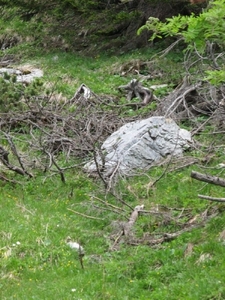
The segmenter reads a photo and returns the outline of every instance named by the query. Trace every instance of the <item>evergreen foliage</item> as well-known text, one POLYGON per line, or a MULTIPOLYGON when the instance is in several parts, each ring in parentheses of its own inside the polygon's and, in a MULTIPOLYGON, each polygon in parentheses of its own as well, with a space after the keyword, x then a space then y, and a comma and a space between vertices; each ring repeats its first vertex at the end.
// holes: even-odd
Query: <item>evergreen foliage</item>
POLYGON ((0 76, 0 91, 1 95, 0 102, 0 111, 6 113, 10 112, 11 111, 21 111, 22 113, 23 107, 25 102, 31 104, 34 98, 38 95, 40 95, 41 89, 43 89, 43 83, 42 81, 38 79, 34 81, 28 86, 26 86, 26 85, 16 81, 16 75, 10 75, 6 73, 5 72, 1 78, 0 76))

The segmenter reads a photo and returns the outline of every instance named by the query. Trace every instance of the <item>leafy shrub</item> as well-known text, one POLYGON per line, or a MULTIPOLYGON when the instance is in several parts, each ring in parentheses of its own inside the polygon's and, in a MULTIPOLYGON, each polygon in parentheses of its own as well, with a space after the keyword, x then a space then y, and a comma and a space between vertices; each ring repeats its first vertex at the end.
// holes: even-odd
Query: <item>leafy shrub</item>
POLYGON ((138 35, 145 29, 152 31, 152 35, 150 39, 152 41, 156 38, 161 38, 171 36, 175 36, 184 40, 187 45, 186 50, 197 51, 201 55, 205 53, 212 62, 213 66, 217 68, 217 70, 209 70, 206 74, 206 79, 210 81, 213 84, 218 84, 222 81, 224 81, 225 73, 224 69, 218 71, 219 67, 215 58, 214 55, 215 48, 223 50, 225 46, 225 22, 224 18, 225 10, 225 0, 217 0, 210 3, 207 9, 197 16, 193 14, 189 16, 183 16, 179 15, 171 18, 167 18, 166 22, 162 22, 157 18, 150 17, 146 23, 138 31, 138 35))

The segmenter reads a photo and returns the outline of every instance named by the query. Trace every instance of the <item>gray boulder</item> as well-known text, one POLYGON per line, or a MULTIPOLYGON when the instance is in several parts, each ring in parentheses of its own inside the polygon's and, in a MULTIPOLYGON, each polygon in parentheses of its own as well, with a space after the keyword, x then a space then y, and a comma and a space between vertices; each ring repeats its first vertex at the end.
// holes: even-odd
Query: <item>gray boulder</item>
MULTIPOLYGON (((105 165, 103 166, 101 158, 97 158, 99 168, 104 167, 105 176, 110 176, 113 172, 117 171, 124 175, 128 175, 137 170, 144 170, 148 169, 153 165, 165 158, 169 155, 178 156, 182 155, 183 151, 189 148, 192 141, 190 132, 184 129, 182 129, 171 119, 159 116, 157 117, 150 117, 150 118, 125 124, 125 125, 108 137, 101 147, 102 153, 104 155, 105 165)), ((92 172, 96 171, 96 165, 93 160, 85 165, 85 171, 92 172)))

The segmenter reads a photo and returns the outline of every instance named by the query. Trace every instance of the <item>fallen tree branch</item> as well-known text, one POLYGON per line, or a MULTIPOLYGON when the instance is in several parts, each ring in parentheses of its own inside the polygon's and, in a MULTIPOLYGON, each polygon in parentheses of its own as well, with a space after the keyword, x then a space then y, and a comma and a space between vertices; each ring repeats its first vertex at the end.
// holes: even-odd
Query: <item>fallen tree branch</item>
POLYGON ((191 177, 197 180, 203 181, 208 183, 218 185, 224 187, 225 187, 225 180, 221 178, 216 176, 212 176, 207 174, 204 174, 194 171, 191 172, 191 177))
POLYGON ((198 197, 204 199, 217 202, 225 202, 225 198, 220 198, 214 197, 203 195, 198 194, 198 197))
POLYGON ((128 244, 136 246, 142 244, 152 246, 156 246, 172 240, 178 237, 184 233, 192 231, 192 230, 197 228, 204 227, 207 222, 219 214, 219 210, 218 207, 214 207, 213 211, 209 214, 208 208, 198 216, 201 218, 201 222, 197 222, 197 216, 194 217, 192 222, 188 221, 188 222, 182 225, 184 226, 182 229, 172 233, 167 233, 159 234, 162 236, 158 238, 155 238, 155 234, 149 234, 145 235, 142 239, 131 239, 127 241, 128 244))
POLYGON ((11 164, 9 161, 8 157, 9 153, 1 146, 0 147, 0 160, 4 166, 10 170, 15 172, 19 174, 25 176, 23 175, 28 175, 31 179, 33 176, 33 175, 25 170, 25 169, 20 168, 11 164))
POLYGON ((127 236, 135 223, 139 215, 139 211, 140 212, 144 209, 144 205, 139 205, 137 206, 136 206, 131 214, 130 218, 129 218, 128 222, 125 223, 123 231, 124 231, 124 235, 127 236))
POLYGON ((147 245, 152 246, 158 245, 163 243, 168 242, 176 238, 182 234, 186 232, 188 232, 196 228, 198 228, 202 226, 202 224, 195 224, 193 225, 185 228, 179 231, 172 233, 164 233, 162 237, 154 239, 144 237, 144 239, 131 241, 133 240, 128 241, 128 244, 136 246, 136 245, 143 244, 147 245))
POLYGON ((128 222, 123 223, 122 230, 120 230, 115 239, 113 244, 110 248, 110 250, 114 250, 116 246, 119 242, 122 237, 124 236, 128 238, 129 238, 130 232, 138 217, 140 212, 144 209, 144 205, 137 205, 133 210, 128 221, 128 222))

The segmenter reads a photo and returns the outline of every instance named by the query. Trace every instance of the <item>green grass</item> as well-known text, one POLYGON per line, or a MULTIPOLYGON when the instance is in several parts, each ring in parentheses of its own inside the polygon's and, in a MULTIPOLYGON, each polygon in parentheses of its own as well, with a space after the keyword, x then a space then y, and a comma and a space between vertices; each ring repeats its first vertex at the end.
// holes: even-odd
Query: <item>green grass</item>
MULTIPOLYGON (((28 46, 20 46, 14 48, 14 54, 16 50, 24 52, 24 57, 21 59, 19 64, 31 64, 42 69, 44 72, 44 80, 52 83, 52 88, 67 97, 72 97, 79 86, 84 83, 86 85, 95 93, 100 94, 108 94, 122 97, 118 92, 118 86, 126 84, 133 78, 137 78, 139 77, 131 74, 124 76, 120 76, 119 71, 122 64, 128 62, 133 59, 142 59, 143 61, 147 60, 156 53, 157 49, 145 49, 118 56, 107 56, 104 54, 92 57, 84 57, 80 54, 63 52, 61 51, 46 53, 38 47, 29 46, 29 52, 26 53, 28 46), (111 73, 113 69, 115 72, 111 73)), ((163 78, 163 83, 171 84, 173 82, 179 82, 181 79, 182 69, 172 75, 170 70, 176 66, 176 54, 155 62, 154 69, 159 69, 163 68, 165 71, 163 78)), ((155 80, 147 81, 143 84, 147 87, 150 87, 151 85, 161 83, 157 77, 155 80)), ((156 92, 157 96, 161 96, 172 89, 169 85, 167 91, 165 88, 161 91, 156 92)), ((11 53, 11 49, 7 52, 11 53)))
MULTIPOLYGON (((109 251, 111 230, 110 224, 114 220, 121 218, 110 212, 100 212, 93 207, 89 197, 92 194, 104 197, 99 186, 81 174, 71 172, 67 177, 67 184, 62 184, 58 178, 44 180, 41 176, 29 181, 24 181, 22 186, 13 186, 1 183, 0 207, 1 211, 0 238, 1 262, 1 299, 52 299, 56 297, 60 299, 194 299, 223 299, 225 295, 224 248, 224 242, 218 240, 218 235, 225 227, 225 216, 221 205, 221 213, 203 227, 184 234, 174 240, 155 247, 145 245, 131 246, 122 243, 118 251, 109 251), (77 253, 72 250, 65 244, 66 236, 70 236, 84 246, 86 253, 84 260, 84 269, 81 268, 77 253), (104 219, 102 220, 91 220, 75 214, 70 209, 104 219), (188 243, 194 243, 193 251, 189 257, 185 257, 184 253, 188 243), (204 254, 209 254, 211 258, 200 263, 199 258, 204 254), (72 187, 75 192, 71 198, 72 187)), ((221 196, 222 189, 205 186, 189 179, 190 169, 183 172, 170 173, 161 179, 149 196, 146 195, 146 177, 138 177, 123 182, 124 187, 130 184, 141 199, 137 199, 128 192, 124 193, 124 200, 133 206, 139 203, 145 203, 146 209, 150 209, 153 205, 160 204, 169 207, 190 209, 194 215, 206 209, 209 205, 206 201, 197 199, 197 194, 200 189, 202 194, 210 191, 213 195, 221 196)), ((155 232, 159 220, 149 215, 140 216, 135 226, 135 234, 142 236, 145 232, 155 232)), ((156 169, 148 174, 156 179, 162 170, 156 169)), ((165 225, 160 227, 160 231, 169 232, 170 226, 165 225)))
MULTIPOLYGON (((149 184, 163 174, 165 167, 152 168, 147 174, 121 180, 117 187, 117 192, 121 194, 124 201, 133 207, 143 203, 147 211, 158 205, 172 209, 172 217, 176 220, 184 208, 190 214, 184 216, 181 222, 185 222, 190 218, 198 215, 207 210, 219 209, 220 213, 203 226, 182 234, 174 240, 154 246, 149 246, 144 242, 138 245, 120 244, 117 251, 109 251, 114 241, 110 238, 114 230, 112 222, 117 220, 126 221, 122 216, 108 211, 96 209, 97 202, 93 203, 92 196, 104 199, 117 206, 122 205, 110 195, 106 196, 101 182, 89 178, 79 170, 70 170, 66 172, 66 184, 61 183, 59 176, 50 177, 46 174, 37 174, 32 180, 7 172, 9 177, 22 183, 15 186, 0 180, 0 298, 4 300, 17 299, 21 300, 42 299, 50 300, 55 298, 68 300, 72 299, 93 300, 149 300, 200 300, 225 299, 225 271, 224 241, 219 241, 219 235, 225 228, 225 216, 223 204, 210 203, 197 197, 199 193, 216 197, 223 197, 223 188, 196 181, 190 178, 191 169, 209 173, 223 177, 223 172, 215 168, 218 162, 224 162, 224 151, 219 148, 216 156, 208 166, 213 169, 204 169, 204 166, 194 166, 165 174, 155 186, 149 189, 149 184), (86 253, 84 257, 84 270, 81 267, 77 253, 69 248, 65 242, 66 236, 70 236, 84 247, 86 253), (184 256, 188 243, 193 243, 193 250, 189 256, 184 256), (92 219, 73 213, 74 211, 97 218, 92 219), (209 254, 209 258, 200 262, 200 258, 209 254)), ((71 53, 58 52, 43 54, 31 47, 23 58, 23 63, 31 63, 43 69, 45 73, 44 80, 50 81, 55 89, 67 97, 71 97, 82 82, 96 93, 117 94, 116 90, 117 86, 128 82, 131 78, 111 74, 112 67, 115 63, 124 62, 136 57, 145 58, 153 51, 136 52, 119 57, 109 57, 101 56, 92 58, 84 57, 71 53)), ((177 231, 179 226, 175 221, 166 223, 164 217, 148 214, 139 217, 134 227, 134 235, 140 239, 146 234, 161 234, 177 231)), ((213 139, 221 143, 223 137, 203 135, 198 139, 210 145, 213 139)), ((207 153, 207 147, 199 151, 194 151, 188 154, 201 158, 207 153)), ((177 58, 169 57, 170 63, 162 62, 167 66, 174 65, 177 58)), ((25 147, 22 136, 17 142, 22 150, 25 147)), ((125 207, 127 218, 131 212, 125 207)))

